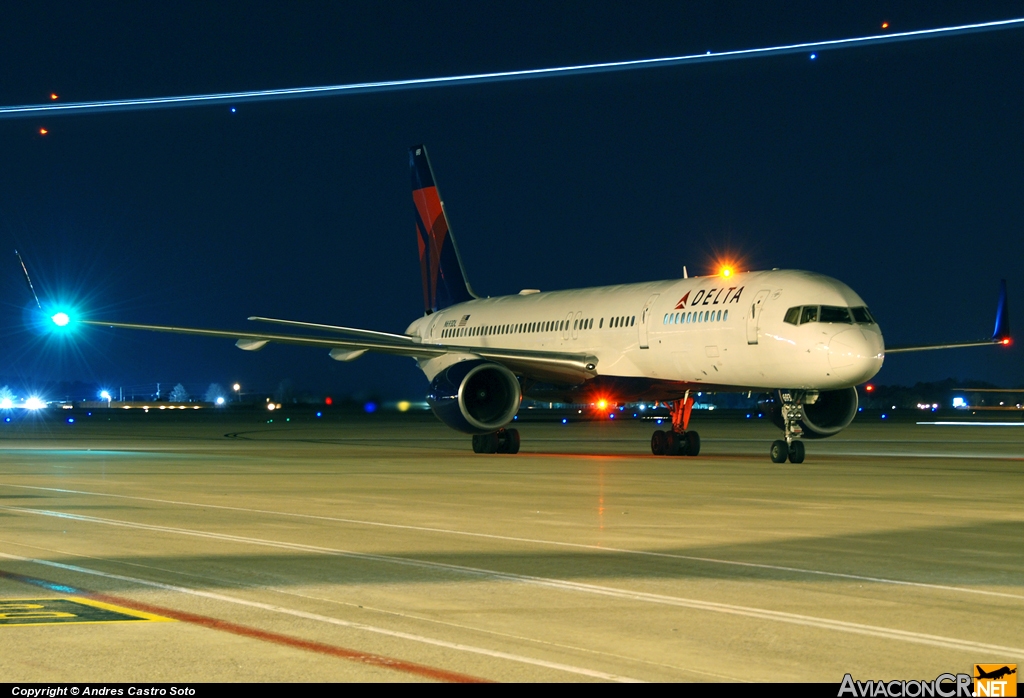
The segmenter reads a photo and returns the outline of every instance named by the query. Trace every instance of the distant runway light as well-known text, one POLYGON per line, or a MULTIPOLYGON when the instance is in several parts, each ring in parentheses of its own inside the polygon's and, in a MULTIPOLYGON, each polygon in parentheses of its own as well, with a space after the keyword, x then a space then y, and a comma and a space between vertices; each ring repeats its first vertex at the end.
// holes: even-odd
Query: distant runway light
POLYGON ((817 56, 816 55, 815 53, 811 53, 810 56, 810 60, 815 60, 817 56))
POLYGON ((541 78, 600 73, 721 61, 748 59, 825 50, 868 46, 1024 27, 1024 17, 1005 20, 832 40, 804 42, 777 46, 665 57, 554 67, 449 76, 266 90, 55 104, 46 104, 0 107, 0 118, 16 118, 41 114, 70 114, 87 112, 128 111, 228 103, 230 107, 239 103, 392 91, 471 84, 515 81, 541 78))
POLYGON ((39 130, 39 134, 42 135, 46 135, 48 132, 48 130, 44 128, 40 128, 39 130))
POLYGON ((51 100, 56 100, 58 99, 58 95, 55 93, 51 93, 50 96, 51 100))
POLYGON ((886 21, 882 23, 881 27, 882 29, 886 29, 889 28, 889 23, 886 21))
POLYGON ((230 109, 231 113, 236 113, 237 110, 235 106, 234 108, 233 105, 230 109))

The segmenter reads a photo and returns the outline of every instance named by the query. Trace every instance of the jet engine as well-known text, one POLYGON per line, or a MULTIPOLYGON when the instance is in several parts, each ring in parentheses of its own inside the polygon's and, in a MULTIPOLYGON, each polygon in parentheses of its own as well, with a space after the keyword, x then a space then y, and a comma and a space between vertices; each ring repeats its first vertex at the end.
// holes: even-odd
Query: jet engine
POLYGON ((791 400, 802 399, 804 416, 799 423, 803 429, 803 438, 812 439, 833 436, 849 425, 857 414, 858 406, 858 394, 855 387, 829 391, 811 391, 781 390, 762 396, 758 403, 760 409, 775 425, 784 430, 784 421, 781 408, 786 393, 791 400))
POLYGON ((430 408, 439 419, 451 428, 470 434, 483 434, 495 432, 511 421, 518 411, 522 396, 519 381, 511 371, 500 364, 483 360, 468 360, 454 364, 443 370, 432 380, 427 398, 430 408))

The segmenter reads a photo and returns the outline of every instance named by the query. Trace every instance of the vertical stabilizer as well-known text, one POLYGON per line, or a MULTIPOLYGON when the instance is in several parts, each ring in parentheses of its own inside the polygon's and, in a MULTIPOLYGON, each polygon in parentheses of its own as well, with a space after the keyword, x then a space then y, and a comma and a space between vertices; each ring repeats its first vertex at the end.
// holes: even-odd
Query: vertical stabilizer
POLYGON ((417 144, 409 151, 418 248, 422 278, 425 312, 430 313, 475 298, 467 280, 436 185, 425 147, 417 144))

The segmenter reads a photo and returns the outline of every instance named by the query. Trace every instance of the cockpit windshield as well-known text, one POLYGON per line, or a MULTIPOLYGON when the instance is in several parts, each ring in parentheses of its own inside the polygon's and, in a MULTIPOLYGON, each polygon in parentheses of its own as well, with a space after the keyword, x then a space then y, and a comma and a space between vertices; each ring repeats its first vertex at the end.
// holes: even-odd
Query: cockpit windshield
POLYGON ((784 319, 786 323, 797 325, 815 322, 838 324, 876 324, 867 307, 862 306, 851 308, 839 306, 825 306, 809 305, 793 307, 787 310, 784 319))

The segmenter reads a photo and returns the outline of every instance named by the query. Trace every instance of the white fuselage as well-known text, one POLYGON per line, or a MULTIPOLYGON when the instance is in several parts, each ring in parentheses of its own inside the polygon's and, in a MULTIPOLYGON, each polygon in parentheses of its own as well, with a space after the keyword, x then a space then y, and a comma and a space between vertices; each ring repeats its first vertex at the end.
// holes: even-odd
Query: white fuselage
MULTIPOLYGON (((875 321, 808 321, 796 324, 786 321, 787 311, 798 307, 860 308, 866 304, 851 288, 836 280, 811 272, 776 270, 622 285, 478 299, 449 307, 414 321, 406 332, 424 342, 466 347, 469 356, 477 346, 581 354, 596 357, 597 376, 701 386, 719 390, 738 390, 783 388, 824 390, 846 388, 867 381, 880 370, 884 357, 884 341, 875 321)), ((422 365, 430 380, 440 365, 422 365)))

